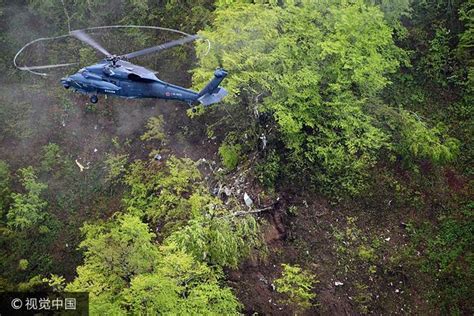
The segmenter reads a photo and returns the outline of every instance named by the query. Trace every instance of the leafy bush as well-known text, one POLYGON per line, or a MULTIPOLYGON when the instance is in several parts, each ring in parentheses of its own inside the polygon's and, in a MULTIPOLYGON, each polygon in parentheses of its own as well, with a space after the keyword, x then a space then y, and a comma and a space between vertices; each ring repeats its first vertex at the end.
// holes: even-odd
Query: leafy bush
POLYGON ((159 247, 153 240, 154 234, 150 232, 149 227, 134 215, 123 215, 105 223, 89 224, 84 226, 85 239, 80 246, 86 250, 84 264, 78 267, 76 279, 65 287, 67 291, 86 291, 90 293, 90 307, 93 314, 111 313, 115 315, 140 314, 190 314, 197 315, 220 314, 229 315, 238 314, 240 305, 230 289, 219 284, 222 274, 219 269, 212 269, 206 265, 197 261, 190 255, 185 253, 172 244, 167 247, 159 247))
POLYGON ((229 170, 234 170, 237 166, 240 160, 241 150, 241 145, 239 144, 231 144, 223 143, 219 148, 219 154, 221 158, 221 160, 225 168, 229 170))
POLYGON ((7 215, 7 225, 16 229, 22 230, 34 227, 43 220, 45 215, 44 210, 48 203, 40 197, 41 193, 47 188, 47 185, 37 181, 37 177, 32 167, 31 166, 19 170, 20 178, 20 182, 27 192, 23 193, 12 193, 12 203, 7 215))
POLYGON ((412 157, 416 159, 428 159, 435 163, 445 163, 453 160, 457 155, 459 147, 459 142, 455 139, 446 135, 446 133, 440 125, 433 128, 428 128, 424 122, 419 119, 416 115, 406 111, 401 111, 401 141, 397 146, 400 153, 407 158, 412 157))
POLYGON ((121 177, 125 172, 126 170, 125 166, 128 160, 128 155, 126 154, 118 154, 116 155, 108 154, 105 163, 107 167, 108 171, 107 175, 105 177, 105 181, 112 183, 115 183, 119 181, 121 177))
POLYGON ((177 231, 170 236, 167 241, 174 243, 179 247, 188 253, 194 255, 196 259, 218 266, 225 267, 237 268, 242 259, 247 258, 256 249, 261 250, 263 246, 259 226, 254 217, 248 216, 237 218, 223 216, 219 218, 215 218, 202 217, 198 219, 191 220, 185 227, 177 231))
POLYGON ((146 219, 159 228, 159 236, 163 238, 165 242, 174 244, 201 261, 220 266, 236 267, 242 259, 250 255, 253 249, 263 249, 259 225, 252 216, 233 216, 234 208, 239 209, 233 203, 223 204, 221 200, 209 194, 208 190, 195 163, 189 159, 180 159, 172 157, 157 169, 147 169, 143 162, 137 161, 131 165, 125 180, 132 190, 124 200, 128 213, 137 215, 146 219))
POLYGON ((423 271, 432 281, 429 294, 432 301, 443 314, 472 314, 473 310, 469 298, 473 298, 474 266, 474 203, 471 202, 460 211, 450 213, 440 217, 436 225, 428 224, 414 229, 415 245, 422 254, 418 263, 423 271))
POLYGON ((49 144, 42 147, 43 156, 41 162, 41 170, 46 172, 50 172, 53 168, 54 166, 58 165, 58 160, 60 156, 61 151, 59 145, 53 143, 49 143, 49 144))
MULTIPOLYGON (((386 74, 395 72, 404 56, 403 52, 395 46, 392 37, 392 30, 385 22, 380 9, 358 2, 328 5, 315 2, 306 2, 297 6, 289 4, 283 9, 277 6, 235 3, 224 5, 217 10, 213 28, 201 33, 215 43, 217 48, 204 57, 207 46, 199 43, 200 68, 195 69, 193 79, 197 84, 204 85, 209 71, 215 68, 221 59, 232 76, 225 80, 231 95, 224 101, 232 105, 243 103, 272 113, 288 150, 291 154, 290 160, 299 170, 306 169, 312 174, 312 180, 321 183, 324 190, 333 192, 339 189, 355 194, 361 191, 367 176, 367 171, 377 160, 377 151, 386 143, 387 135, 373 124, 371 117, 364 113, 362 106, 381 91, 390 82, 386 74), (255 105, 253 100, 264 100, 255 105)), ((230 168, 235 165, 236 150, 225 146, 222 150, 230 168)))
POLYGON ((0 214, 3 214, 3 211, 5 211, 9 203, 10 189, 10 172, 8 164, 2 160, 0 160, 0 214))
POLYGON ((288 264, 282 264, 283 271, 282 276, 274 281, 277 292, 284 294, 288 297, 284 302, 295 306, 297 310, 304 310, 310 308, 312 305, 311 301, 317 296, 312 292, 314 284, 318 282, 313 274, 307 271, 303 270, 297 265, 293 266, 288 264))
POLYGON ((271 150, 265 158, 263 162, 257 164, 255 168, 256 169, 257 177, 260 182, 261 183, 268 188, 274 188, 276 180, 280 173, 280 158, 275 150, 271 150))
POLYGON ((166 139, 166 135, 164 131, 164 120, 162 115, 161 115, 154 117, 150 118, 146 126, 147 130, 140 138, 143 141, 147 141, 156 140, 160 142, 164 142, 166 139))
POLYGON ((421 69, 426 75, 426 79, 433 81, 442 86, 446 86, 448 84, 447 77, 449 77, 449 65, 452 54, 449 45, 449 30, 443 27, 437 29, 434 37, 429 44, 430 45, 428 53, 420 59, 420 65, 421 69))
POLYGON ((130 188, 130 192, 124 199, 125 205, 129 213, 138 215, 145 218, 153 224, 161 224, 160 235, 167 236, 173 231, 182 226, 193 216, 193 212, 201 212, 203 207, 210 201, 214 201, 212 197, 208 195, 201 196, 203 189, 201 175, 194 162, 189 159, 179 159, 173 156, 167 160, 165 165, 158 169, 148 169, 146 164, 142 161, 136 161, 131 164, 125 177, 125 182, 130 188))

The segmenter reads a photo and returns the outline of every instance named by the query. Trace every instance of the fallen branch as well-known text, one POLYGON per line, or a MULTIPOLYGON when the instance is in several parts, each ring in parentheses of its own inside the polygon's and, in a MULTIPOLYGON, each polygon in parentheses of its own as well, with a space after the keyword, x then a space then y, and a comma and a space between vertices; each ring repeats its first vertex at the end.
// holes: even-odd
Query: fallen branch
POLYGON ((225 215, 218 218, 234 217, 244 215, 259 213, 266 211, 267 211, 273 208, 273 206, 267 206, 269 207, 265 207, 265 208, 248 211, 238 211, 228 215, 225 215))

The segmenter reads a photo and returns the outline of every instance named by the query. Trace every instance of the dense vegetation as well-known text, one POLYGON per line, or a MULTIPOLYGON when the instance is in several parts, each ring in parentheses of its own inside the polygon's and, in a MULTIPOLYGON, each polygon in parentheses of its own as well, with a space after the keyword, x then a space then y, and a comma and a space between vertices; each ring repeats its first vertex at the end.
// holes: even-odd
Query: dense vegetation
MULTIPOLYGON (((89 291, 91 314, 198 314, 281 313, 472 314, 474 293, 474 204, 472 197, 474 70, 474 5, 472 1, 410 0, 231 1, 63 0, 0 0, 0 149, 0 289, 89 291), (93 107, 85 98, 63 90, 57 82, 57 73, 44 79, 16 70, 10 62, 18 49, 33 38, 65 34, 71 29, 114 24, 159 25, 202 35, 213 44, 198 40, 194 47, 177 48, 139 62, 158 71, 161 78, 199 89, 207 83, 215 67, 224 67, 229 73, 223 84, 230 93, 220 105, 186 112, 185 105, 158 101, 133 101, 110 98, 93 107)), ((26 53, 36 63, 54 63, 75 58, 84 66, 98 59, 94 52, 76 42, 57 42, 26 53)), ((165 39, 166 35, 145 31, 95 34, 112 49, 126 51, 165 39)))

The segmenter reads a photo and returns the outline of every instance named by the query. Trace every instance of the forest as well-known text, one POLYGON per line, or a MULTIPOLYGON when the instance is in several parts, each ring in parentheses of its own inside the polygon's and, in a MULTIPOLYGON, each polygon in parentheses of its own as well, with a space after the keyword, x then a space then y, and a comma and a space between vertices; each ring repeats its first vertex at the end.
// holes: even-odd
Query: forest
MULTIPOLYGON (((472 315, 474 311, 474 155, 474 2, 465 0, 0 0, 0 291, 88 292, 90 315, 431 315, 472 315), (25 44, 38 38, 61 36, 73 30, 109 25, 159 26, 199 35, 202 39, 133 61, 156 72, 160 79, 198 91, 206 85, 217 67, 223 67, 229 73, 221 84, 230 93, 219 103, 192 111, 184 102, 150 99, 101 98, 95 105, 85 96, 63 88, 59 80, 104 57, 72 37, 31 46, 19 58, 20 66, 78 62, 77 66, 50 70, 45 77, 16 69, 12 59, 25 44)), ((90 34, 111 51, 121 54, 175 39, 170 33, 144 29, 98 30, 90 34)))

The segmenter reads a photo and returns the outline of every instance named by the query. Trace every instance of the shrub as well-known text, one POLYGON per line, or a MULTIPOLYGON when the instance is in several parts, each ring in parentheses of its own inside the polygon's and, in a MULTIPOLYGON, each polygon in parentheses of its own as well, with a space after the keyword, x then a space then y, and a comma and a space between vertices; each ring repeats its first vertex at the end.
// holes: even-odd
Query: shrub
POLYGON ((282 264, 283 269, 282 276, 274 281, 276 287, 276 291, 286 295, 288 299, 284 299, 284 303, 295 305, 297 310, 304 310, 310 308, 312 305, 311 301, 317 296, 313 293, 312 294, 313 285, 318 282, 313 274, 307 271, 303 270, 297 265, 293 266, 288 264, 282 264))
POLYGON ((271 150, 263 162, 257 164, 256 168, 257 178, 265 187, 270 188, 274 188, 277 178, 280 173, 280 158, 278 154, 277 154, 275 150, 271 150))
POLYGON ((240 160, 241 150, 241 145, 237 144, 229 144, 223 143, 219 148, 219 154, 221 158, 222 163, 226 169, 230 170, 228 171, 234 170, 237 166, 240 160))

